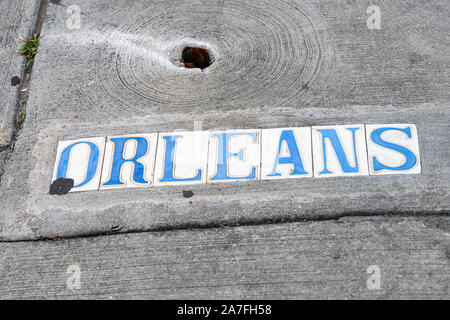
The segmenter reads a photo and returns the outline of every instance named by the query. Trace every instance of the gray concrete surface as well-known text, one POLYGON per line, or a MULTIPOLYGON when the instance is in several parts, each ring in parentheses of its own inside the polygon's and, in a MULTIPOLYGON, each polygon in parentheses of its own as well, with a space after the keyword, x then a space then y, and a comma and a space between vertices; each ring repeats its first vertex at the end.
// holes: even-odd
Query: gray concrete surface
POLYGON ((1 150, 3 151, 0 151, 0 176, 3 171, 4 163, 6 158, 7 152, 5 150, 1 150))
MULTIPOLYGON (((0 298, 112 298, 253 298, 286 299, 292 298, 449 299, 450 222, 449 118, 450 39, 447 1, 380 0, 381 30, 370 30, 366 27, 368 0, 308 1, 247 0, 209 1, 206 7, 202 1, 51 0, 45 14, 42 40, 29 89, 26 120, 14 146, 0 152, 0 298), (195 193, 191 199, 182 198, 182 187, 86 192, 51 197, 48 193, 58 140, 98 136, 194 129, 194 121, 202 121, 203 130, 371 123, 413 123, 417 125, 422 164, 422 175, 286 180, 188 187, 195 193), (181 46, 196 43, 208 47, 214 55, 214 64, 205 72, 176 68, 181 46), (80 266, 81 288, 72 290, 67 288, 69 266, 80 266), (381 268, 381 289, 368 290, 369 266, 381 268), (71 236, 75 238, 18 242, 8 241, 71 236), (79 29, 74 14, 80 9, 79 29)), ((18 99, 18 87, 10 87, 11 76, 22 74, 24 61, 11 53, 17 37, 30 35, 36 23, 39 0, 0 0, 0 75, 0 118, 5 129, 0 135, 0 146, 10 142, 18 99)))
POLYGON ((268 221, 331 218, 347 215, 410 214, 448 214, 450 209, 450 174, 447 160, 450 156, 449 103, 450 91, 445 89, 450 78, 449 62, 448 19, 440 19, 449 9, 444 0, 408 5, 408 1, 385 1, 380 4, 382 15, 381 30, 369 30, 366 25, 368 1, 284 1, 266 0, 263 4, 250 1, 217 1, 205 7, 201 1, 134 1, 133 5, 123 0, 108 1, 64 0, 49 4, 43 28, 44 36, 36 62, 27 107, 27 119, 4 174, 0 188, 0 239, 11 240, 99 234, 113 230, 134 231, 268 221), (298 179, 189 187, 195 194, 190 200, 182 197, 183 188, 175 187, 88 192, 58 196, 48 195, 58 140, 96 136, 194 129, 194 121, 203 121, 203 130, 369 123, 414 123, 418 127, 422 166, 422 175, 317 179, 298 179), (215 61, 208 71, 180 69, 173 64, 181 45, 200 42, 212 49, 215 61), (81 8, 80 29, 68 28, 68 4, 81 8))
POLYGON ((15 121, 16 109, 18 105, 18 97, 20 85, 12 85, 11 79, 18 76, 21 81, 22 79, 25 63, 25 59, 14 52, 20 48, 19 38, 28 38, 33 32, 39 9, 40 0, 1 0, 0 3, 0 97, 0 148, 9 145, 15 128, 15 121))
POLYGON ((450 218, 400 219, 395 218, 343 219, 336 221, 280 224, 217 229, 113 235, 101 237, 14 243, 0 243, 0 297, 4 299, 25 298, 38 299, 78 299, 82 298, 109 299, 137 298, 142 299, 288 299, 298 298, 339 299, 448 299, 450 295, 450 218), (369 266, 378 266, 380 271, 380 288, 375 290, 368 289, 367 280, 374 274, 366 272, 369 266), (73 273, 66 272, 71 265, 79 266, 80 284, 79 289, 69 289, 66 281, 73 288, 73 273))

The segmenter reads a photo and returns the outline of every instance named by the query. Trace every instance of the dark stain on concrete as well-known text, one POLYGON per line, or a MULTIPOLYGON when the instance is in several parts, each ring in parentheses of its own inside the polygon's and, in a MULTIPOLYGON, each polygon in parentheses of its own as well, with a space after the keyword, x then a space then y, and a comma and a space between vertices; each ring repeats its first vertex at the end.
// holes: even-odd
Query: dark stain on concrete
POLYGON ((11 78, 11 86, 16 86, 20 84, 20 78, 17 76, 15 76, 11 78))
POLYGON ((189 191, 191 190, 187 191, 183 190, 183 197, 186 198, 190 198, 194 195, 193 191, 189 191))
POLYGON ((49 190, 50 195, 62 195, 66 194, 72 189, 74 185, 74 181, 73 179, 59 178, 53 182, 50 187, 50 192, 49 190))

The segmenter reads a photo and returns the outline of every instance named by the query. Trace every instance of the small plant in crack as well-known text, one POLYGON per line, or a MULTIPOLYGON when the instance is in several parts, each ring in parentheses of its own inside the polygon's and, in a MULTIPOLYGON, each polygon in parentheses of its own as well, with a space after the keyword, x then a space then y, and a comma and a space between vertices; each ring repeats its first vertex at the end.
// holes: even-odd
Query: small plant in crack
POLYGON ((31 69, 34 63, 34 59, 38 51, 38 49, 39 43, 41 38, 39 34, 34 34, 28 39, 21 39, 22 46, 20 50, 17 51, 17 54, 21 55, 27 59, 27 62, 25 72, 29 72, 31 69))
POLYGON ((19 129, 22 127, 23 123, 25 120, 26 116, 26 112, 22 112, 19 116, 17 121, 19 129))

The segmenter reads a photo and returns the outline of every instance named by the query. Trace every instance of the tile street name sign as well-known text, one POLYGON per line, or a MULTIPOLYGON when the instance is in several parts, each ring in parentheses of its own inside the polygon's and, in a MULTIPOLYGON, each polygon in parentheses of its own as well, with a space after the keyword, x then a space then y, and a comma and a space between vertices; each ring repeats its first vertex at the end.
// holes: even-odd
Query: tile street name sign
POLYGON ((186 185, 240 181, 280 179, 311 177, 317 178, 343 176, 397 174, 420 174, 421 170, 417 131, 416 126, 411 124, 396 124, 368 125, 358 124, 353 125, 220 131, 204 131, 138 134, 119 136, 97 137, 59 142, 53 176, 53 181, 60 178, 73 179, 73 186, 70 191, 106 190, 116 188, 143 187, 174 185, 186 185))

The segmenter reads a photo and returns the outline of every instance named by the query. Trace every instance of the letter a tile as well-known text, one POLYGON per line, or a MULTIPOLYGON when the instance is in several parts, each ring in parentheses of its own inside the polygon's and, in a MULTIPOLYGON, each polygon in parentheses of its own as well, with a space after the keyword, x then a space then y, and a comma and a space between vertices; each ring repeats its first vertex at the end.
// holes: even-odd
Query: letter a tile
POLYGON ((313 177, 312 162, 311 133, 311 127, 305 127, 303 128, 288 128, 266 129, 262 130, 262 156, 261 179, 277 179, 292 178, 313 177))

